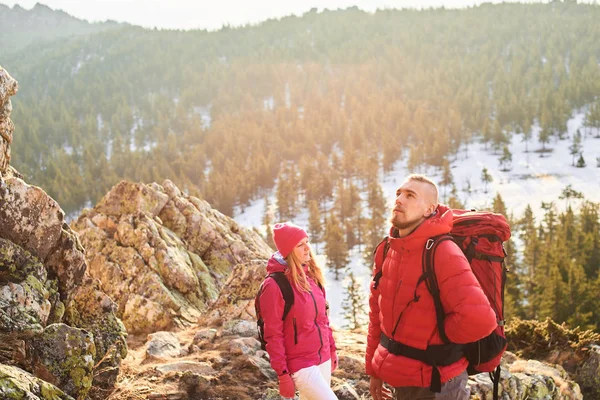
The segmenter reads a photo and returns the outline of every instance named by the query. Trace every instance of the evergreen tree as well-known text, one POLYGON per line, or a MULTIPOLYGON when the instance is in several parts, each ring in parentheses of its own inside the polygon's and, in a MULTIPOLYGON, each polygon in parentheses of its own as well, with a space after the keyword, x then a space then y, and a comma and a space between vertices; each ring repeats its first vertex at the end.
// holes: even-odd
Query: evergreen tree
POLYGON ((338 281, 340 271, 344 269, 349 261, 348 256, 348 248, 344 239, 344 235, 338 218, 332 213, 327 217, 325 228, 325 251, 327 255, 327 266, 333 270, 335 275, 335 280, 338 281))
POLYGON ((366 246, 363 255, 366 266, 370 268, 373 262, 373 252, 385 235, 385 229, 384 225, 386 220, 385 215, 389 212, 387 208, 382 189, 378 182, 374 181, 370 181, 367 188, 368 194, 367 201, 370 212, 370 217, 366 219, 365 228, 365 240, 366 246))
POLYGON ((570 154, 572 155, 572 165, 575 166, 575 156, 581 152, 581 134, 579 130, 579 128, 573 137, 573 141, 571 145, 569 147, 570 154))
POLYGON ((497 192, 496 195, 493 200, 492 211, 495 213, 501 214, 505 216, 508 219, 507 211, 505 203, 501 196, 499 192, 497 192))
POLYGON ((510 166, 512 161, 512 154, 509 149, 507 145, 504 145, 503 150, 503 154, 499 161, 501 168, 502 171, 506 171, 510 170, 510 166))
POLYGON ((447 202, 447 188, 448 186, 453 184, 453 179, 451 171, 449 162, 447 158, 444 158, 444 160, 442 166, 442 173, 443 171, 442 179, 440 183, 444 188, 443 202, 447 202))
MULTIPOLYGON (((581 206, 579 217, 579 236, 576 242, 576 247, 579 251, 578 260, 583 265, 585 272, 587 278, 591 281, 599 277, 600 275, 600 203, 595 203, 585 200, 581 206)), ((600 324, 600 319, 595 320, 600 324)))
POLYGON ((274 218, 273 213, 269 199, 267 195, 265 195, 264 200, 265 207, 263 216, 262 223, 265 228, 265 234, 264 238, 266 243, 271 247, 274 251, 276 248, 275 244, 273 240, 273 234, 272 227, 274 218))
POLYGON ((507 138, 503 130, 497 120, 496 119, 493 123, 492 128, 492 138, 494 154, 496 154, 496 151, 502 148, 507 142, 507 138))
POLYGON ((315 251, 318 251, 317 247, 317 243, 322 240, 323 230, 321 219, 320 210, 318 204, 316 200, 311 200, 309 204, 309 218, 308 222, 309 224, 308 229, 311 240, 315 247, 315 251))
POLYGON ((572 199, 583 199, 583 194, 580 192, 573 189, 571 183, 564 188, 559 197, 559 199, 563 200, 564 198, 565 202, 565 208, 566 210, 569 206, 571 198, 572 199))
POLYGON ((520 222, 520 235, 523 239, 522 278, 524 297, 528 299, 527 305, 523 307, 523 313, 527 319, 535 318, 535 311, 538 305, 535 301, 535 296, 538 290, 538 286, 541 282, 541 277, 538 272, 543 248, 537 232, 535 219, 531 207, 528 205, 520 222))
POLYGON ((584 158, 583 156, 583 152, 580 152, 579 154, 579 158, 576 165, 577 168, 582 168, 586 167, 586 163, 584 158))
POLYGON ((297 193, 295 183, 296 182, 293 169, 289 165, 283 168, 278 178, 277 191, 276 190, 277 207, 280 221, 293 220, 296 214, 296 199, 297 193))
POLYGON ((460 200, 458 196, 457 190, 455 185, 452 185, 452 189, 451 194, 448 200, 448 206, 453 209, 465 209, 465 205, 460 200))
POLYGON ((484 193, 487 193, 487 185, 493 181, 493 177, 489 174, 488 169, 484 167, 482 171, 481 178, 481 179, 484 184, 484 193))
POLYGON ((353 272, 349 272, 348 277, 348 283, 345 288, 345 295, 342 302, 343 316, 345 321, 344 328, 351 329, 366 328, 366 316, 367 318, 366 303, 364 296, 363 291, 358 280, 354 276, 353 272))
POLYGON ((564 308, 564 300, 566 295, 567 289, 557 265, 553 264, 549 266, 549 271, 548 273, 541 282, 540 289, 536 294, 538 305, 535 316, 536 319, 542 320, 548 317, 555 321, 564 321, 564 308))
POLYGON ((532 124, 530 119, 525 119, 525 121, 523 125, 523 139, 522 139, 525 143, 526 144, 525 153, 529 153, 528 146, 529 140, 531 140, 533 132, 532 133, 532 128, 531 126, 532 124))

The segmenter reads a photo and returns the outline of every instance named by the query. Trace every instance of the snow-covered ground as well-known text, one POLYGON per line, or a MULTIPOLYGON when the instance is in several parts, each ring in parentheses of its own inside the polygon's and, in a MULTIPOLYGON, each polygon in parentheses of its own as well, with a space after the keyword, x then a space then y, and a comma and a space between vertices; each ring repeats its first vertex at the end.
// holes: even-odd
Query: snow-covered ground
MULTIPOLYGON (((556 200, 567 185, 571 185, 573 189, 582 193, 587 200, 600 202, 600 170, 596 163, 596 157, 600 157, 600 139, 585 135, 582 128, 582 150, 587 166, 583 168, 573 167, 569 147, 572 143, 572 137, 582 125, 584 117, 583 112, 576 112, 568 123, 568 135, 565 140, 553 139, 546 147, 553 150, 542 157, 534 151, 541 147, 537 142, 538 126, 533 131, 533 139, 528 143, 529 152, 525 154, 525 143, 520 135, 514 135, 509 147, 512 157, 511 170, 501 172, 499 163, 500 151, 495 156, 489 148, 487 152, 482 144, 475 143, 461 150, 451 165, 451 170, 458 195, 467 208, 483 209, 490 208, 495 194, 500 193, 510 214, 520 217, 529 204, 539 220, 542 214, 540 206, 542 202, 554 201, 559 210, 565 209, 565 201, 556 200), (487 185, 487 194, 480 175, 485 166, 494 180, 487 185), (468 186, 470 181, 471 193, 465 190, 468 186)), ((331 308, 330 317, 333 326, 339 328, 344 325, 341 306, 348 281, 348 277, 342 277, 341 281, 336 282, 331 272, 327 271, 326 277, 327 281, 326 288, 331 308)), ((381 183, 390 211, 393 204, 396 189, 410 172, 406 166, 406 156, 383 179, 381 183)), ((237 210, 234 220, 247 227, 255 227, 264 232, 262 221, 264 213, 264 198, 254 202, 243 210, 237 210)), ((362 257, 357 248, 351 250, 349 269, 361 283, 364 289, 365 309, 369 310, 367 304, 371 269, 364 265, 362 257)), ((302 208, 293 222, 305 227, 308 226, 308 211, 302 208)), ((441 180, 441 171, 430 167, 416 172, 427 174, 437 181, 441 180)), ((325 257, 317 255, 320 265, 325 269, 325 257)), ((313 244, 317 254, 323 249, 323 244, 313 244)), ((271 205, 276 202, 273 193, 270 198, 271 205)), ((444 188, 440 188, 440 197, 444 195, 444 188)), ((572 202, 572 206, 577 206, 577 202, 572 202)))

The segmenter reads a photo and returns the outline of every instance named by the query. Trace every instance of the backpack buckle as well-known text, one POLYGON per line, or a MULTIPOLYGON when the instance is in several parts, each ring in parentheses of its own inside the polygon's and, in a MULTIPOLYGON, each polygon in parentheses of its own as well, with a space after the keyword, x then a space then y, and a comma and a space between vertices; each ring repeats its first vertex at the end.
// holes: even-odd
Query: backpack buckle
POLYGON ((426 244, 426 250, 429 250, 433 247, 434 241, 433 239, 428 239, 428 240, 426 244))

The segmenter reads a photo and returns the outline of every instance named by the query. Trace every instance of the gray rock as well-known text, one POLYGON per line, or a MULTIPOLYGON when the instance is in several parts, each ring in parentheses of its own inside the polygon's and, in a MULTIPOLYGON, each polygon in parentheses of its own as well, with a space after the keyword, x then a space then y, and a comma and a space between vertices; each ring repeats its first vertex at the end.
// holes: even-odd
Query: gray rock
POLYGON ((42 400, 74 400, 74 398, 66 394, 57 387, 17 367, 0 364, 0 399, 7 399, 42 400))
POLYGON ((212 375, 216 374, 216 372, 211 365, 205 362, 183 361, 177 361, 179 362, 170 363, 157 366, 156 369, 163 374, 170 372, 189 372, 202 375, 212 375))
POLYGON ((255 354, 260 348, 260 343, 257 339, 245 337, 246 338, 237 338, 230 341, 229 346, 229 352, 233 354, 255 354))
POLYGON ((347 382, 340 382, 332 387, 332 389, 336 395, 339 400, 360 400, 360 397, 354 388, 347 382))
POLYGON ((268 379, 277 379, 277 375, 273 369, 271 368, 270 363, 262 358, 250 355, 246 359, 246 363, 250 366, 255 368, 264 376, 268 379))
POLYGON ((589 355, 587 359, 581 367, 576 376, 576 381, 580 384, 582 389, 586 394, 586 399, 588 395, 591 399, 600 399, 600 346, 596 345, 590 346, 589 355))
POLYGON ((173 358, 181 356, 181 345, 176 335, 171 332, 155 332, 155 333, 148 335, 146 354, 153 357, 162 358, 173 358))
POLYGON ((223 335, 236 335, 246 337, 256 337, 257 333, 257 326, 255 321, 241 320, 229 320, 223 324, 223 335))
POLYGON ((194 344, 198 344, 199 342, 208 341, 212 341, 217 335, 217 330, 215 329, 210 328, 206 328, 198 331, 194 336, 193 342, 194 344))
POLYGON ((30 355, 31 369, 40 377, 60 388, 65 392, 77 398, 85 398, 92 385, 94 361, 96 350, 93 337, 89 332, 60 323, 48 326, 41 335, 35 337, 32 341, 32 350, 30 355))

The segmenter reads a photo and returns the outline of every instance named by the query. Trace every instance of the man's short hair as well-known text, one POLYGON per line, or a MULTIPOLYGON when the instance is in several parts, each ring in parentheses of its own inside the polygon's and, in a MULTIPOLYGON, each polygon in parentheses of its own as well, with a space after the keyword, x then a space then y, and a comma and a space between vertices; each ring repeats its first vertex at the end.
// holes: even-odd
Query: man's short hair
POLYGON ((412 181, 416 181, 424 183, 431 185, 434 190, 435 197, 434 199, 434 203, 436 207, 439 202, 438 197, 438 189, 436 184, 428 177, 424 175, 420 174, 411 174, 406 178, 405 182, 412 181))

